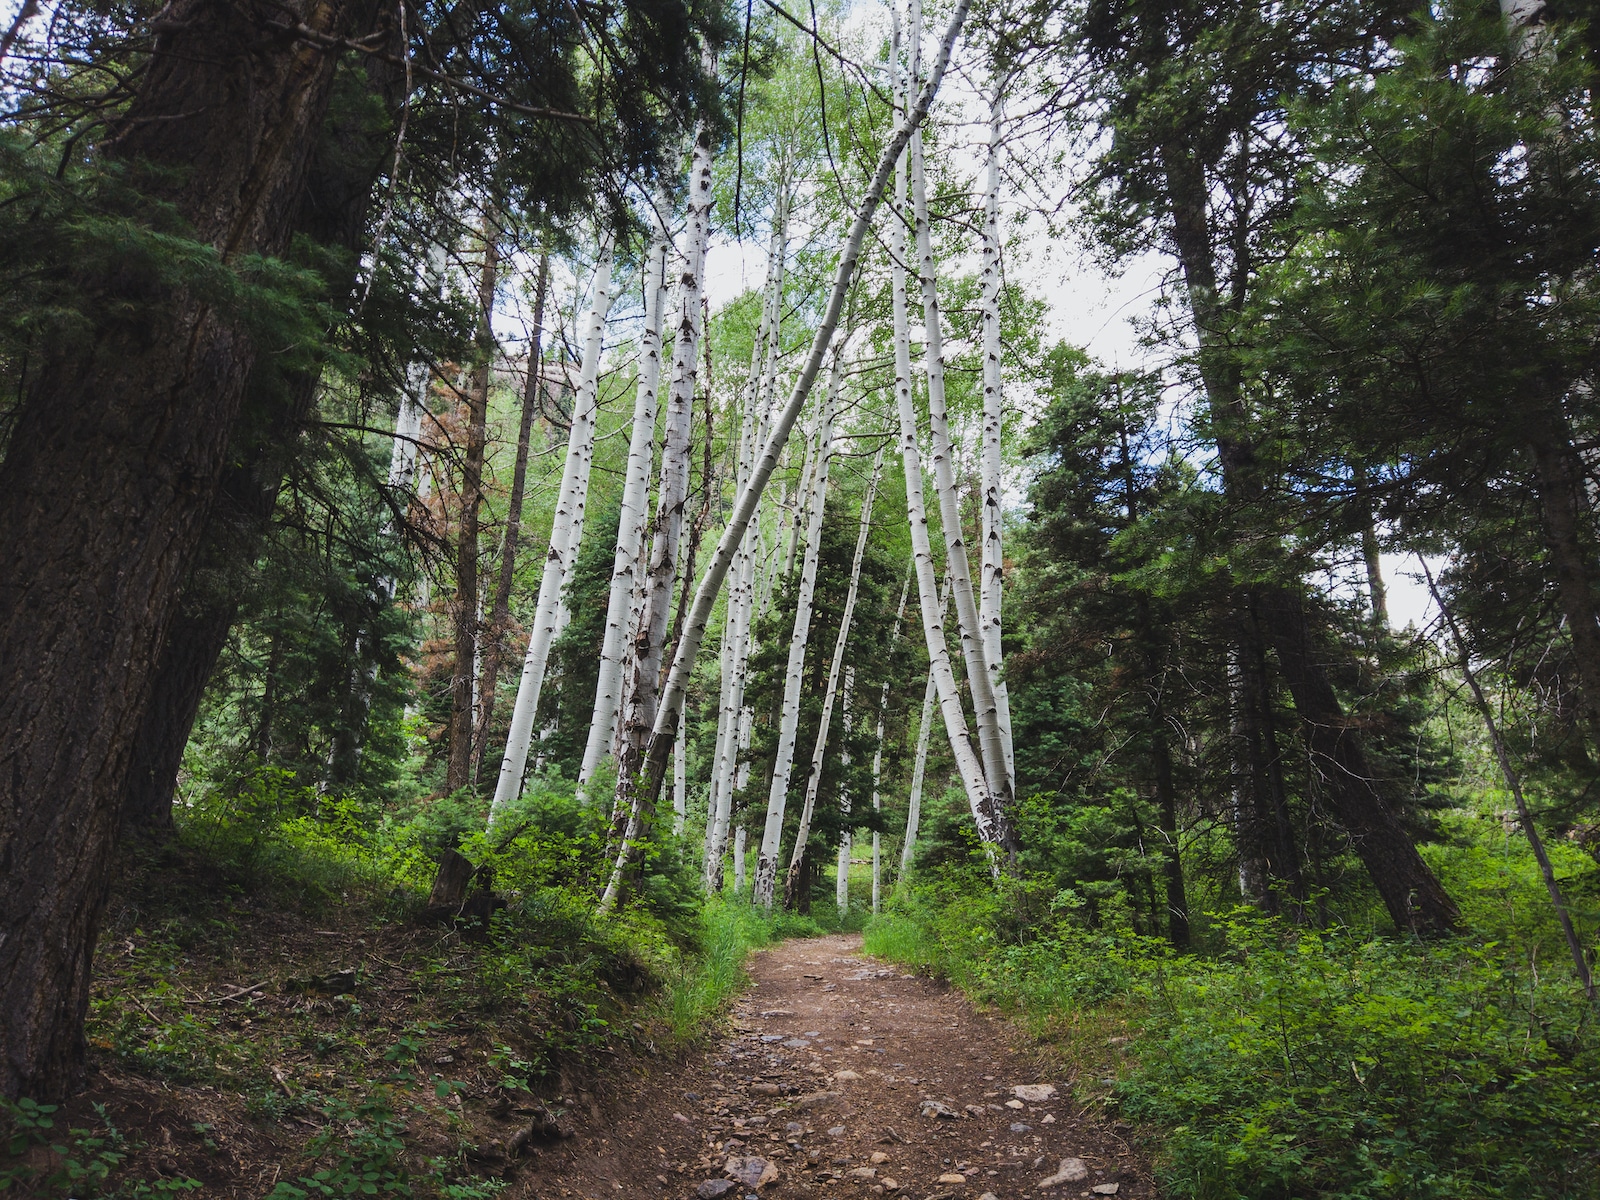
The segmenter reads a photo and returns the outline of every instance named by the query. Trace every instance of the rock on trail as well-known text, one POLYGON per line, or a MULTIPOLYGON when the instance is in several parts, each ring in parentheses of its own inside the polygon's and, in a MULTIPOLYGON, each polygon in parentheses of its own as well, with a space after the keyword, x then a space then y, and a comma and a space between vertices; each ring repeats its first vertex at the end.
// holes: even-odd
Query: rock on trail
POLYGON ((789 941, 751 956, 752 987, 733 1009, 729 1032, 683 1063, 640 1062, 631 1073, 618 1070, 572 1119, 575 1137, 546 1149, 523 1169, 505 1195, 553 1200, 604 1200, 615 1197, 721 1200, 894 1197, 898 1200, 1050 1200, 1111 1195, 1139 1200, 1157 1195, 1145 1166, 1111 1128, 1087 1119, 1008 1042, 1014 1031, 972 1009, 960 994, 935 981, 902 973, 860 955, 858 935, 789 941))

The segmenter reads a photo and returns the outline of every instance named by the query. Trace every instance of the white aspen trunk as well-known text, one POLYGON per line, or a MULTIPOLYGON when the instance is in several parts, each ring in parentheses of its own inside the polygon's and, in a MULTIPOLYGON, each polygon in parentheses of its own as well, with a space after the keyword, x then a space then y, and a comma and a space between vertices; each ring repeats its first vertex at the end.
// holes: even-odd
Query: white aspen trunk
MULTIPOLYGON (((908 799, 906 826, 902 847, 899 873, 902 878, 911 866, 920 819, 920 811, 937 690, 935 675, 930 666, 920 718, 912 779, 908 799)), ((947 575, 941 587, 937 602, 941 617, 947 608, 949 596, 949 583, 947 575)))
POLYGON ((1005 78, 997 72, 993 80, 986 171, 980 283, 982 331, 983 429, 981 480, 983 498, 980 621, 985 659, 995 698, 1001 744, 1005 759, 1009 794, 1015 794, 1015 770, 1007 687, 1002 677, 1003 493, 1002 438, 1003 422, 1003 389, 1000 328, 1001 260, 1002 239, 999 212, 999 198, 1005 78))
POLYGON ((578 391, 574 400, 567 456, 532 629, 515 702, 507 745, 489 815, 490 829, 504 808, 520 795, 532 734, 533 725, 551 645, 558 632, 558 607, 564 585, 579 548, 597 420, 598 378, 605 322, 612 300, 611 274, 613 239, 608 232, 602 239, 588 321, 578 391))
MULTIPOLYGON (((924 346, 932 449, 932 464, 943 529, 947 564, 951 574, 959 637, 968 685, 973 699, 982 764, 991 800, 991 821, 999 830, 1010 797, 1006 759, 999 732, 997 706, 983 647, 955 481, 946 411, 941 320, 927 206, 920 135, 913 134, 910 144, 910 178, 925 326, 924 346)), ((913 0, 914 24, 920 24, 920 4, 913 0)))
POLYGON ((881 446, 875 458, 863 505, 847 594, 832 655, 799 825, 792 853, 786 885, 786 899, 792 900, 820 785, 832 714, 841 678, 850 679, 850 672, 843 666, 859 590, 860 575, 871 524, 872 509, 880 476, 884 452, 881 446))
POLYGON ((684 833, 687 811, 686 713, 680 715, 677 735, 674 747, 674 776, 673 787, 674 835, 681 837, 684 833))
MULTIPOLYGON (((875 735, 876 741, 872 770, 872 804, 875 815, 882 810, 880 789, 885 719, 890 686, 886 678, 881 686, 875 735)), ((875 828, 872 835, 871 884, 871 906, 874 914, 880 911, 881 887, 881 833, 875 828)), ((909 592, 910 579, 909 573, 902 588, 890 641, 891 653, 898 644, 909 592)))
MULTIPOLYGON (((709 240, 713 202, 713 138, 709 126, 701 122, 692 151, 683 250, 679 270, 672 374, 668 393, 654 531, 648 555, 645 588, 634 647, 619 759, 617 807, 624 805, 623 780, 636 772, 650 734, 656 725, 659 677, 672 604, 689 482, 693 405, 697 382, 705 253, 709 240)), ((708 76, 715 76, 716 58, 709 44, 702 46, 702 67, 708 76)))
POLYGON ((697 586, 661 699, 640 779, 627 772, 619 773, 619 785, 632 791, 629 823, 600 907, 602 911, 613 906, 644 812, 654 807, 663 779, 673 728, 717 598, 737 550, 828 351, 856 271, 865 238, 895 166, 916 127, 922 122, 940 85, 969 10, 971 0, 957 0, 933 69, 915 104, 888 141, 862 197, 844 243, 834 280, 810 347, 786 403, 777 416, 755 470, 738 495, 726 526, 697 586))
POLYGON ((726 750, 725 739, 729 736, 730 720, 729 709, 732 681, 732 603, 725 612, 724 631, 719 665, 721 685, 719 695, 718 726, 711 770, 707 823, 705 835, 703 873, 706 890, 710 893, 721 889, 721 849, 726 837, 731 811, 731 793, 725 793, 722 787, 721 759, 726 750))
POLYGON ((902 162, 894 180, 898 219, 891 224, 890 237, 897 406, 908 512, 925 642, 946 731, 980 839, 987 843, 995 842, 994 804, 982 766, 974 750, 950 664, 927 522, 916 416, 911 393, 905 223, 908 171, 902 162))
POLYGON ((810 632, 813 599, 823 523, 828 476, 832 453, 833 423, 844 375, 842 349, 835 355, 827 397, 819 425, 817 465, 806 508, 807 519, 806 542, 796 600, 796 611, 789 647, 777 743, 763 835, 757 862, 753 901, 770 910, 774 900, 777 866, 801 703, 804 664, 810 632))
MULTIPOLYGON (((852 829, 847 821, 841 830, 836 870, 836 906, 841 917, 847 913, 849 902, 849 877, 852 842, 852 829)), ((854 677, 854 668, 849 668, 846 673, 841 707, 842 713, 842 732, 847 740, 849 735, 854 677)), ((839 791, 839 805, 841 814, 847 817, 851 811, 851 800, 847 782, 842 781, 839 791)), ((841 767, 847 769, 851 761, 848 749, 844 748, 840 751, 841 767)))
POLYGON ((742 824, 735 832, 734 847, 735 895, 742 894, 745 887, 746 879, 747 830, 742 824))
POLYGON ((668 234, 659 216, 645 271, 645 317, 637 387, 597 687, 587 741, 578 777, 578 799, 587 805, 587 784, 612 745, 618 713, 624 661, 628 652, 629 618, 636 587, 636 568, 644 539, 650 470, 653 463, 661 357, 661 332, 665 266, 669 247, 668 234))

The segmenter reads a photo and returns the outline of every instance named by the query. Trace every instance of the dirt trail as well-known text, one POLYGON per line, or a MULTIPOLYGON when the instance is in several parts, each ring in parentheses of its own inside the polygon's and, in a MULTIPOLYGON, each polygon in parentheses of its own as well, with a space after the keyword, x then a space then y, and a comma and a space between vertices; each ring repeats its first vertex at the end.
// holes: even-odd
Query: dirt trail
POLYGON ((1112 1130, 1080 1116, 1061 1090, 1045 1100, 1026 1058, 1007 1045, 1009 1029, 975 1011, 958 992, 860 955, 859 935, 788 941, 752 957, 753 988, 735 1006, 731 1032, 702 1055, 657 1076, 612 1078, 597 1096, 581 1096, 574 1139, 545 1149, 518 1180, 517 1195, 605 1200, 611 1197, 748 1197, 892 1195, 911 1200, 1033 1200, 1102 1195, 1143 1198, 1156 1195, 1144 1166, 1112 1130), (730 1164, 750 1182, 724 1188, 730 1164))

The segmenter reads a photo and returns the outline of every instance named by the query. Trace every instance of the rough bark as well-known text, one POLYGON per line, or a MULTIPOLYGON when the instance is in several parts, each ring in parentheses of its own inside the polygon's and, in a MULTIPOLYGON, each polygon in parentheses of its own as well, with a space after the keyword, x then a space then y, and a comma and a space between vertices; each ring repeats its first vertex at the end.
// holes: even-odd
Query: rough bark
POLYGON ((505 652, 505 640, 511 624, 510 601, 513 588, 533 422, 542 406, 543 370, 542 349, 544 312, 548 287, 549 254, 542 251, 536 281, 532 331, 530 337, 528 374, 525 382, 516 453, 495 591, 488 625, 479 692, 481 698, 477 728, 473 737, 472 779, 478 779, 496 706, 496 694, 505 652))
POLYGON ((492 321, 499 262, 499 231, 494 215, 485 212, 482 228, 483 254, 479 284, 479 315, 474 364, 467 397, 467 427, 464 447, 456 561, 456 595, 451 609, 455 624, 454 660, 451 683, 452 707, 446 789, 452 792, 471 783, 473 775, 473 735, 478 723, 478 683, 481 666, 480 634, 479 535, 483 497, 482 478, 487 442, 487 412, 494 344, 492 321))
MULTIPOLYGON (((109 864, 131 758, 163 643, 178 611, 180 588, 196 559, 256 351, 239 316, 190 291, 120 267, 81 281, 111 311, 135 313, 47 348, 16 415, 0 501, 0 1095, 60 1098, 81 1075, 92 950, 105 900, 109 864)), ((341 37, 364 27, 373 10, 352 1, 217 4, 178 0, 156 42, 137 95, 101 147, 105 157, 156 168, 133 173, 149 197, 170 207, 220 259, 283 254, 333 81, 335 57, 267 30, 285 12, 316 30, 341 37)))

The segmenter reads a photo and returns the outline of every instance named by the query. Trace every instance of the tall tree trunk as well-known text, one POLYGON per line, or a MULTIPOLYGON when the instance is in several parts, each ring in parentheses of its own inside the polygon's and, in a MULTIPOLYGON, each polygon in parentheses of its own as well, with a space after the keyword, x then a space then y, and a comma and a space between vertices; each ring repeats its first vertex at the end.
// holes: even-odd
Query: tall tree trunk
MULTIPOLYGON (((937 92, 970 7, 970 0, 957 0, 933 68, 917 100, 883 150, 874 173, 865 190, 841 250, 840 261, 808 353, 787 400, 772 424, 764 449, 749 480, 740 491, 719 542, 696 589, 661 700, 639 775, 627 774, 631 812, 636 814, 653 809, 661 788, 678 715, 717 598, 732 562, 826 355, 854 279, 864 240, 892 173, 914 129, 922 123, 937 92)), ((630 842, 639 821, 632 816, 612 874, 615 885, 634 850, 630 842)), ((609 886, 601 907, 615 903, 615 886, 609 886)))
POLYGON ((670 247, 668 232, 658 212, 656 229, 648 252, 645 273, 645 317, 634 408, 598 679, 590 727, 578 778, 579 797, 588 803, 586 786, 613 743, 635 586, 635 570, 641 554, 645 531, 650 469, 653 463, 658 387, 661 371, 661 332, 666 262, 670 247))
MULTIPOLYGON (((689 191, 678 290, 678 315, 674 341, 672 376, 668 391, 656 514, 647 567, 646 588, 634 650, 626 713, 623 726, 625 743, 619 766, 615 809, 630 808, 629 782, 639 771, 651 732, 657 724, 660 676, 673 597, 674 572, 688 497, 693 413, 702 329, 704 268, 714 201, 713 176, 713 130, 704 122, 698 127, 691 157, 689 191)), ((709 76, 715 73, 715 56, 709 45, 703 49, 702 66, 709 76)), ((677 714, 671 714, 675 738, 677 714)))
MULTIPOLYGON (((184 584, 180 607, 162 646, 128 772, 121 808, 122 832, 160 839, 171 833, 176 778, 202 699, 236 617, 242 575, 254 568, 265 542, 286 468, 299 447, 302 428, 316 401, 320 373, 309 370, 290 379, 286 388, 247 385, 240 420, 232 434, 224 468, 195 561, 184 584)), ((389 128, 365 106, 353 113, 331 112, 323 124, 297 206, 293 233, 349 254, 347 273, 330 283, 336 305, 354 294, 372 184, 393 151, 389 128)), ((363 66, 384 112, 398 105, 396 70, 371 58, 363 66)))
MULTIPOLYGON (((1007 752, 1000 731, 999 711, 986 658, 961 517, 946 410, 942 348, 942 321, 938 305, 936 268, 931 245, 931 226, 927 204, 920 130, 910 141, 910 181, 924 318, 924 343, 933 469, 966 677, 973 700, 979 747, 986 782, 992 822, 999 828, 1011 828, 1005 812, 1011 800, 1007 752)), ((920 0, 912 0, 913 26, 911 47, 912 75, 916 75, 917 49, 920 39, 920 0)))
POLYGON ((1380 548, 1370 495, 1369 470, 1364 464, 1357 464, 1354 469, 1356 499, 1361 527, 1360 534, 1362 555, 1368 582, 1368 593, 1372 624, 1380 634, 1388 631, 1388 615, 1386 589, 1382 573, 1380 548))
POLYGON ((574 399, 568 447, 547 555, 506 747, 488 821, 491 828, 504 808, 520 796, 538 703, 551 645, 559 632, 561 595, 580 548, 582 516, 586 505, 597 420, 598 382, 605 322, 612 300, 613 235, 608 231, 601 236, 592 301, 589 309, 578 391, 574 399))
POLYGON ((453 606, 455 625, 455 650, 452 677, 452 715, 445 787, 451 792, 467 786, 473 778, 473 735, 478 722, 477 686, 481 664, 480 638, 481 600, 479 585, 479 527, 483 499, 482 476, 487 443, 487 411, 495 343, 492 326, 498 271, 500 230, 494 213, 486 209, 482 224, 483 255, 479 287, 479 314, 474 367, 468 393, 468 417, 463 462, 460 517, 456 561, 456 594, 453 606))
POLYGON ((981 469, 982 493, 982 553, 979 615, 984 654, 996 703, 998 730, 1006 762, 1009 794, 1015 795, 1015 772, 1008 693, 1002 674, 1003 500, 1002 432, 1004 415, 1000 323, 1002 241, 999 211, 1000 170, 1006 77, 997 70, 992 81, 980 278, 982 336, 983 438, 981 469))
MULTIPOLYGON (((802 700, 804 666, 811 628, 815 584, 824 521, 828 479, 833 450, 833 426, 844 376, 842 346, 836 349, 827 396, 819 426, 817 467, 806 507, 807 520, 806 541, 796 599, 795 615, 789 646, 779 718, 779 733, 774 757, 764 829, 756 867, 753 901, 770 910, 773 904, 779 853, 802 700)), ((824 699, 826 710, 830 697, 824 699)))
MULTIPOLYGON (((930 664, 918 729, 912 777, 908 797, 907 814, 899 867, 899 877, 904 878, 912 864, 920 822, 920 812, 934 711, 934 705, 938 695, 934 666, 930 664)), ((949 588, 946 580, 937 599, 941 622, 947 605, 949 588)))
MULTIPOLYGON (((847 819, 842 824, 836 864, 835 892, 836 908, 842 918, 849 910, 849 876, 853 838, 853 831, 847 819)), ((846 670, 841 707, 843 744, 840 755, 841 771, 847 771, 852 759, 848 750, 848 739, 851 727, 854 667, 846 670)), ((851 812, 852 803, 847 777, 841 781, 838 797, 838 806, 842 817, 848 818, 851 812)), ((803 842, 797 841, 797 846, 803 846, 803 842)))
POLYGON ((529 347, 529 363, 521 411, 516 454, 495 592, 491 612, 479 691, 481 700, 477 729, 474 734, 471 776, 475 782, 480 776, 494 714, 499 677, 504 658, 505 640, 511 624, 510 602, 514 581, 533 421, 542 408, 543 371, 542 352, 544 314, 548 287, 549 251, 542 250, 536 279, 533 321, 529 347))
MULTIPOLYGON (((91 961, 135 738, 141 726, 160 652, 178 610, 181 586, 196 559, 257 348, 233 315, 203 296, 121 266, 81 279, 87 290, 137 317, 47 346, 15 418, 0 495, 0 1095, 54 1099, 81 1077, 91 961)), ((337 58, 276 33, 282 15, 335 38, 367 30, 374 8, 351 0, 214 3, 178 0, 170 6, 133 100, 100 148, 103 156, 129 165, 147 198, 172 210, 222 262, 286 251, 311 152, 328 102, 337 58)))
MULTIPOLYGON (((847 677, 844 662, 859 588, 860 574, 864 561, 867 539, 870 533, 872 509, 882 465, 883 451, 881 447, 875 458, 863 507, 846 599, 834 645, 808 777, 806 791, 785 889, 785 907, 794 907, 793 889, 798 885, 799 871, 820 786, 834 705, 842 677, 847 677)), ((782 817, 780 810, 779 819, 780 830, 782 817)))
MULTIPOLYGON (((1444 934, 1459 925, 1459 913, 1372 782, 1357 732, 1350 728, 1325 670, 1313 655, 1304 598, 1285 587, 1270 585, 1243 590, 1243 611, 1256 611, 1274 648, 1303 726, 1313 762, 1327 786, 1326 798, 1348 833, 1397 927, 1423 934, 1444 934)), ((1172 217, 1172 235, 1185 282, 1199 346, 1199 370, 1219 432, 1217 443, 1225 490, 1238 502, 1249 502, 1259 488, 1259 465, 1249 441, 1238 364, 1222 332, 1223 318, 1206 207, 1206 182, 1202 166, 1182 145, 1168 144, 1160 149, 1172 217)))
MULTIPOLYGON (((872 804, 875 817, 882 809, 880 788, 885 726, 890 687, 889 680, 885 679, 881 686, 875 737, 875 748, 872 769, 872 804)), ((872 836, 871 904, 873 913, 879 912, 881 896, 881 833, 875 826, 872 836)), ((903 585, 890 640, 891 652, 898 644, 906 606, 911 578, 909 573, 903 585)))

